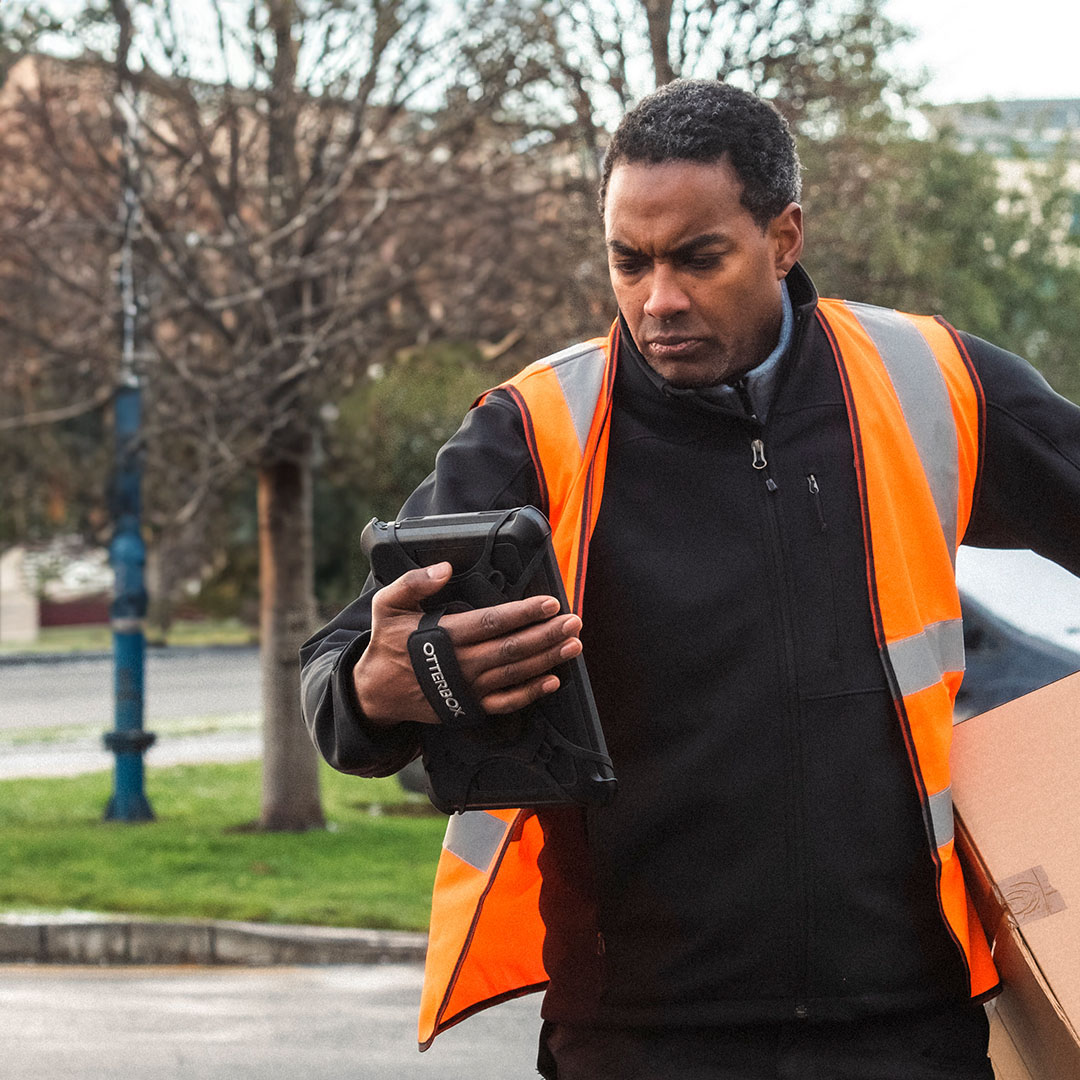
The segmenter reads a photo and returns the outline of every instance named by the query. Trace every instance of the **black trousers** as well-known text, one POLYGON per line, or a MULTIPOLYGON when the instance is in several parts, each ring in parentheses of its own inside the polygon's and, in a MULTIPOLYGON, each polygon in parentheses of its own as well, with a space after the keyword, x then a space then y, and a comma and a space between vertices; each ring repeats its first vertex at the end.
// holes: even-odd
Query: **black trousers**
POLYGON ((540 1035, 538 1070, 546 1080, 995 1080, 988 1056, 989 1025, 982 1005, 960 1004, 845 1023, 800 1021, 731 1027, 593 1027, 545 1022, 540 1035))

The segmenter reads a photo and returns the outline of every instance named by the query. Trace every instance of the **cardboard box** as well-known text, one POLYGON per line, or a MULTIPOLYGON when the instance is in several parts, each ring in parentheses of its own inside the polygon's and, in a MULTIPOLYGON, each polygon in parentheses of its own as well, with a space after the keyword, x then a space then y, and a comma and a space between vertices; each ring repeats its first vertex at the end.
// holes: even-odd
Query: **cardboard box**
POLYGON ((996 1000, 986 1005, 990 1021, 990 1033, 989 1050, 995 1074, 995 1080, 1033 1080, 1021 1056, 997 1012, 996 1000))
POLYGON ((953 747, 953 796, 957 819, 956 840, 969 888, 992 945, 1005 990, 994 1003, 995 1067, 1000 1080, 1080 1080, 1080 745, 1080 677, 1080 672, 956 726, 953 747))

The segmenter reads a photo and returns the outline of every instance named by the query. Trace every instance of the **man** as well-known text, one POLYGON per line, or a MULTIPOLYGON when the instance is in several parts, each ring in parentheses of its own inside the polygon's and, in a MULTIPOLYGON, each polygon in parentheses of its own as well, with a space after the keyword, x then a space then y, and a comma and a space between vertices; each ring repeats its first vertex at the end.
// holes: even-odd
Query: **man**
MULTIPOLYGON (((1021 360, 938 321, 820 299, 798 261, 803 243, 798 161, 785 122, 762 100, 715 82, 677 82, 646 98, 623 119, 606 156, 601 196, 611 277, 620 315, 609 336, 536 363, 474 408, 402 515, 539 505, 552 518, 557 555, 576 614, 559 616, 545 597, 443 618, 465 678, 493 719, 557 688, 551 666, 583 649, 620 788, 610 808, 452 818, 436 885, 421 1042, 486 1004, 547 984, 539 1066, 547 1078, 991 1078, 983 1000, 998 989, 986 942, 969 911, 952 843, 947 763, 952 704, 964 665, 953 564, 956 543, 1031 547, 1080 573, 1080 414, 1021 360)), ((435 722, 404 652, 424 599, 447 580, 447 565, 411 572, 378 593, 371 588, 303 648, 305 712, 316 743, 334 767, 363 775, 388 774, 417 754, 419 724, 435 722)))

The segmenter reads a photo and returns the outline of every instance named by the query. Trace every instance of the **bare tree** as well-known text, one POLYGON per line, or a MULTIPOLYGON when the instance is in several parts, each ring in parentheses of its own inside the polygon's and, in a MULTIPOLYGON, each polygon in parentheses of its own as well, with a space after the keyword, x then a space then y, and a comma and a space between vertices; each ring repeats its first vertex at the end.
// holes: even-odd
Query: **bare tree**
MULTIPOLYGON (((513 143, 524 127, 499 118, 500 103, 516 60, 474 21, 439 19, 430 0, 208 2, 199 21, 190 5, 113 1, 86 4, 80 25, 95 52, 78 63, 40 60, 18 88, 17 120, 3 134, 8 146, 22 142, 38 191, 28 201, 16 176, 5 182, 0 227, 20 250, 8 284, 30 265, 41 295, 63 298, 73 318, 35 320, 26 306, 0 318, 0 330, 35 361, 67 374, 77 362, 89 365, 82 405, 93 408, 116 363, 107 341, 117 313, 103 253, 117 250, 116 207, 125 164, 116 133, 126 133, 134 150, 142 225, 136 251, 149 319, 147 447, 155 479, 147 500, 162 529, 182 529, 200 521, 222 490, 251 468, 257 475, 265 738, 262 826, 304 829, 322 824, 316 759, 298 715, 297 647, 313 626, 311 476, 321 408, 372 362, 425 338, 451 333, 505 340, 513 328, 513 246, 503 240, 516 221, 532 218, 545 184, 522 168, 513 143), (57 239, 58 214, 86 240, 85 249, 57 239)), ((47 393, 78 409, 63 378, 52 378, 47 393)))
MULTIPOLYGON (((91 143, 110 141, 110 127, 99 111, 81 114, 78 123, 29 123, 19 105, 42 92, 40 75, 25 54, 6 72, 0 95, 0 404, 0 446, 5 481, 0 530, 5 539, 28 539, 53 529, 95 531, 106 520, 102 412, 112 395, 115 340, 110 260, 115 249, 116 192, 101 175, 91 143), (47 163, 63 159, 67 170, 47 167, 47 163)), ((99 73, 88 73, 85 88, 99 101, 107 80, 99 73)))

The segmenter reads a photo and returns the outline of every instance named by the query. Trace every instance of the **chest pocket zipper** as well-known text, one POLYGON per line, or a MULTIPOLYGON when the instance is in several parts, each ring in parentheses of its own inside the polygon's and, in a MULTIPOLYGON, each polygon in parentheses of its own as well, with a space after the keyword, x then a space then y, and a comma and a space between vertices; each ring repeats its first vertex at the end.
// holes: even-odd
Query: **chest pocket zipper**
POLYGON ((815 508, 820 527, 821 532, 827 532, 827 526, 821 501, 819 484, 814 473, 807 474, 808 487, 812 501, 815 508))
POLYGON ((840 629, 836 615, 835 584, 828 533, 828 528, 819 480, 815 471, 807 470, 805 477, 808 494, 818 525, 818 533, 820 537, 819 557, 823 565, 825 595, 823 599, 822 609, 828 621, 827 636, 822 639, 828 642, 826 658, 826 662, 839 665, 841 658, 841 648, 840 629))

